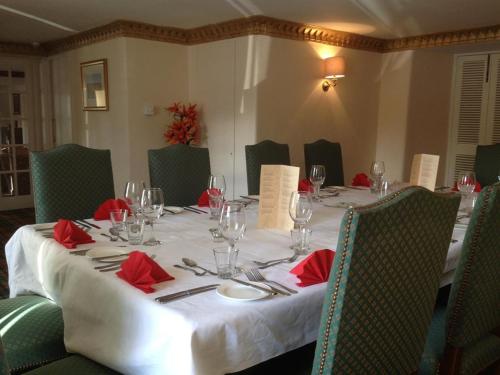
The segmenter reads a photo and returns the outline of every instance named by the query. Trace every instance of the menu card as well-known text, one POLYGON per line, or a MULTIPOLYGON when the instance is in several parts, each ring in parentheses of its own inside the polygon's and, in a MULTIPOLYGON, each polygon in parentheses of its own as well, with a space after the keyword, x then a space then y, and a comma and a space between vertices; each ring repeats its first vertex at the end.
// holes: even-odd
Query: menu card
POLYGON ((411 169, 410 182, 411 185, 416 185, 424 187, 434 192, 435 187, 437 174, 438 170, 439 160, 439 155, 422 154, 415 154, 413 158, 411 169))
POLYGON ((259 213, 258 228, 273 228, 287 230, 293 229, 294 223, 290 217, 289 212, 289 203, 292 192, 297 190, 300 168, 291 166, 279 165, 261 165, 259 207, 259 213))

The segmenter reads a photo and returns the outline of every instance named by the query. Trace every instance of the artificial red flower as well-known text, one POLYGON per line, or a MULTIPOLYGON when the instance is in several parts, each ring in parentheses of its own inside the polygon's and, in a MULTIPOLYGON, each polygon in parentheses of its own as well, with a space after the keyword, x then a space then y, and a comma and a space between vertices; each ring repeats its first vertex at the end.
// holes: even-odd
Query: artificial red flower
POLYGON ((171 144, 175 144, 180 143, 189 145, 190 144, 199 144, 201 139, 200 130, 200 126, 198 120, 198 112, 196 108, 196 104, 187 104, 189 105, 181 104, 176 102, 166 109, 173 114, 174 120, 170 126, 164 134, 166 141, 171 144))

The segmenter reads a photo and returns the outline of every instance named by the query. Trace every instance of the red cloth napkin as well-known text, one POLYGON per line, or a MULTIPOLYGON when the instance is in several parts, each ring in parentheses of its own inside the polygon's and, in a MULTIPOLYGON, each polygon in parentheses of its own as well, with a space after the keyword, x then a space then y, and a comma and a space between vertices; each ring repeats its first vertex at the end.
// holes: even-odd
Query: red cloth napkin
POLYGON ((57 223, 54 227, 54 239, 60 243, 68 249, 72 249, 76 248, 76 245, 81 244, 93 243, 95 242, 90 235, 73 223, 72 221, 63 219, 59 219, 57 223))
MULTIPOLYGON (((475 185, 474 193, 475 192, 480 192, 482 188, 480 183, 477 181, 475 185)), ((455 182, 454 187, 453 185, 452 191, 458 191, 457 182, 455 182)))
POLYGON ((156 290, 151 287, 154 284, 166 281, 175 279, 164 270, 146 254, 137 250, 131 252, 128 258, 121 266, 121 270, 116 273, 118 277, 124 280, 130 284, 146 293, 151 293, 156 290))
POLYGON ((303 287, 325 282, 328 281, 335 254, 335 251, 328 249, 321 250, 318 250, 312 253, 291 270, 290 273, 294 274, 302 281, 296 284, 302 288, 303 287))
POLYGON ((198 200, 198 206, 201 207, 208 207, 209 205, 209 191, 211 195, 220 195, 221 193, 220 189, 214 188, 212 189, 208 189, 204 191, 203 192, 200 196, 198 200))
POLYGON ((352 181, 351 185, 354 186, 363 186, 370 187, 370 181, 367 175, 363 173, 360 173, 356 174, 352 181))
POLYGON ((303 179, 299 181, 298 190, 301 191, 306 191, 313 192, 314 190, 314 188, 311 182, 307 179, 303 179))
POLYGON ((130 208, 124 200, 120 199, 108 199, 100 205, 97 209, 94 214, 94 220, 110 220, 110 216, 109 214, 110 210, 117 209, 126 209, 129 216, 131 213, 130 208))

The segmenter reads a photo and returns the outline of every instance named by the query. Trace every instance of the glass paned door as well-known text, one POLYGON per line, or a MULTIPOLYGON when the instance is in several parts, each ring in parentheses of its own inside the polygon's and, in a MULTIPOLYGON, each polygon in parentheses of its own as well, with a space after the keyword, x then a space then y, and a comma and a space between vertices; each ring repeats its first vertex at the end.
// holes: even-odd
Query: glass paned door
POLYGON ((16 63, 0 63, 0 210, 20 208, 32 206, 32 192, 30 172, 29 152, 31 143, 30 136, 33 119, 31 104, 32 100, 30 89, 32 87, 30 74, 32 69, 27 65, 16 63))

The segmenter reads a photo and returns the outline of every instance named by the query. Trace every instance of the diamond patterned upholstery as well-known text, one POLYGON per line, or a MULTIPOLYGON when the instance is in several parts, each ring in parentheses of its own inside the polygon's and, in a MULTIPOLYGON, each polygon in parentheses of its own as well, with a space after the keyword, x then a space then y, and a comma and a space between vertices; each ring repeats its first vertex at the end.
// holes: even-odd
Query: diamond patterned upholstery
POLYGON ((286 144, 279 144, 269 140, 265 140, 257 144, 245 146, 247 177, 248 194, 253 195, 259 194, 260 188, 260 173, 261 165, 265 164, 290 165, 289 146, 286 144))
POLYGON ((500 143, 492 145, 478 145, 476 149, 476 155, 474 169, 477 179, 483 187, 489 185, 493 184, 498 181, 498 179, 500 168, 500 143))
POLYGON ((32 295, 0 300, 0 332, 5 361, 3 365, 9 368, 11 373, 32 368, 67 356, 65 349, 63 337, 64 326, 61 309, 54 302, 42 297, 32 295))
POLYGON ((306 177, 309 178, 310 169, 312 165, 325 165, 326 176, 324 186, 344 186, 344 179, 342 157, 342 153, 340 143, 333 143, 323 139, 322 139, 310 144, 304 144, 304 149, 306 173, 306 177))
POLYGON ((36 220, 37 223, 57 221, 59 218, 72 219, 90 218, 99 205, 107 199, 115 197, 110 152, 109 150, 96 150, 73 144, 65 144, 51 150, 31 153, 31 160, 36 220))
POLYGON ((73 355, 66 358, 36 369, 25 374, 30 375, 110 375, 119 374, 118 372, 103 366, 89 359, 79 355, 73 355))
POLYGON ((150 180, 151 186, 161 188, 163 192, 166 205, 184 206, 196 204, 198 199, 201 194, 207 187, 210 170, 209 152, 207 148, 198 148, 192 147, 182 144, 176 144, 161 149, 153 150, 148 150, 150 180))
POLYGON ((410 187, 393 194, 372 205, 348 209, 342 221, 340 235, 324 302, 312 374, 408 374, 416 371, 423 351, 426 334, 429 326, 460 200, 458 196, 451 194, 438 194, 419 187, 410 187))
POLYGON ((466 233, 458 266, 456 270, 446 313, 446 319, 442 318, 440 312, 435 313, 422 361, 420 374, 434 374, 437 370, 437 365, 444 352, 446 356, 442 361, 443 371, 462 374, 475 373, 500 359, 500 338, 490 333, 500 328, 500 192, 500 182, 483 189, 476 202, 466 233), (455 366, 451 367, 448 347, 461 351, 461 358, 455 366), (438 335, 434 334, 438 330, 442 331, 438 335))

